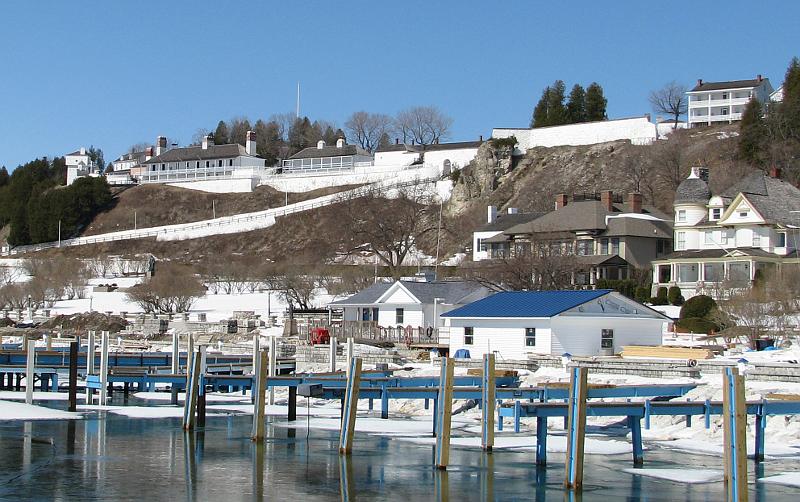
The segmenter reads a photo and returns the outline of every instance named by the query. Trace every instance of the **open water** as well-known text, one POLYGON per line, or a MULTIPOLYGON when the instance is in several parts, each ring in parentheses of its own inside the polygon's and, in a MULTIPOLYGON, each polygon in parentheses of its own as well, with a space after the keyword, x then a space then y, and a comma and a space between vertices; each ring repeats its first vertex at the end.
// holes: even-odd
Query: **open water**
MULTIPOLYGON (((352 456, 339 457, 336 432, 311 429, 307 439, 305 429, 267 426, 268 439, 259 447, 248 439, 252 421, 250 416, 207 417, 206 428, 190 433, 183 432, 180 419, 133 419, 97 411, 80 420, 0 422, 0 500, 78 500, 195 501, 284 500, 304 502, 335 500, 398 500, 407 502, 432 500, 639 501, 720 501, 726 499, 722 482, 690 485, 629 474, 621 470, 631 467, 631 455, 586 455, 583 492, 572 497, 563 491, 564 454, 548 454, 548 467, 536 469, 533 451, 498 450, 489 456, 477 450, 451 449, 451 466, 445 473, 435 470, 433 447, 357 433, 352 456)), ((721 458, 653 448, 645 450, 645 468, 722 469, 721 458)), ((800 490, 775 484, 751 483, 750 501, 800 501, 800 490)), ((798 470, 797 461, 768 460, 759 467, 758 476, 798 470)), ((751 481, 755 476, 753 461, 749 461, 751 481)))

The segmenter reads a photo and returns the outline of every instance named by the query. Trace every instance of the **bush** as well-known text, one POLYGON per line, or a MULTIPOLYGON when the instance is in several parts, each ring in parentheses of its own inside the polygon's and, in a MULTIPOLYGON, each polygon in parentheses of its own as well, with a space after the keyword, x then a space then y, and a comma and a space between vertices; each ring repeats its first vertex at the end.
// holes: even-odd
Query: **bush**
POLYGON ((658 288, 657 292, 657 296, 650 299, 651 305, 667 305, 669 304, 667 288, 662 286, 658 288))
POLYGON ((518 142, 516 136, 512 136, 505 138, 492 138, 489 140, 492 146, 497 149, 504 147, 508 147, 513 148, 518 142))
POLYGON ((596 289, 610 289, 618 292, 629 298, 634 299, 638 284, 636 281, 628 279, 626 280, 619 280, 599 279, 596 284, 596 289))
POLYGON ((685 302, 682 307, 680 313, 680 319, 695 318, 707 318, 712 311, 718 306, 714 299, 706 295, 696 295, 685 302))
POLYGON ((635 289, 635 300, 640 303, 646 303, 650 298, 650 287, 640 286, 635 289))
POLYGON ((668 291, 667 297, 670 304, 676 306, 682 305, 684 301, 680 288, 676 286, 671 286, 668 291))
POLYGON ((718 327, 715 323, 707 319, 695 317, 690 317, 688 318, 678 320, 675 324, 677 327, 688 332, 703 333, 707 334, 713 331, 717 331, 718 327))

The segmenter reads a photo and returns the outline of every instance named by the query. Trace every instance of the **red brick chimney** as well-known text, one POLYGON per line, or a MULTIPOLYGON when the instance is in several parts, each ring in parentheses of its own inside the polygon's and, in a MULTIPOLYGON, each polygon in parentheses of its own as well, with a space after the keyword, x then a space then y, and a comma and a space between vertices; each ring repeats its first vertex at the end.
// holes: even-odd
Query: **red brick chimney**
POLYGON ((568 198, 566 194, 559 194, 556 196, 555 203, 555 209, 557 210, 567 205, 568 203, 568 198))
POLYGON ((772 166, 769 171, 769 175, 771 178, 780 179, 782 174, 781 170, 782 169, 775 166, 772 166))
POLYGON ((632 213, 642 213, 642 206, 643 198, 642 194, 633 192, 628 195, 628 202, 629 208, 632 213))
POLYGON ((600 195, 602 204, 604 209, 609 212, 613 212, 613 191, 609 190, 605 190, 607 191, 602 191, 600 195))

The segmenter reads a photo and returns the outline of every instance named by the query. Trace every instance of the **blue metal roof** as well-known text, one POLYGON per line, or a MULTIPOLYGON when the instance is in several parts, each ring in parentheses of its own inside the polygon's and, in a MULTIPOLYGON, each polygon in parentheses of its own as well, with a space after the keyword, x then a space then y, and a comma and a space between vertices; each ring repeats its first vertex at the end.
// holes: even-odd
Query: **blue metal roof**
POLYGON ((444 313, 441 317, 468 318, 504 318, 513 317, 526 318, 549 317, 555 316, 567 310, 594 300, 608 294, 612 290, 568 290, 564 291, 530 291, 500 292, 457 309, 444 313))

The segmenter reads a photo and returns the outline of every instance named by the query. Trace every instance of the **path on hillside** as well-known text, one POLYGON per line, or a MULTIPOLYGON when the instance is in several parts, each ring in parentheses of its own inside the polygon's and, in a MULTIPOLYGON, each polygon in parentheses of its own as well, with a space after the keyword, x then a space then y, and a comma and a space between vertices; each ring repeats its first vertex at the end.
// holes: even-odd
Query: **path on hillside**
POLYGON ((155 237, 159 241, 188 240, 207 236, 237 233, 266 228, 273 225, 278 217, 327 206, 346 198, 357 197, 367 194, 370 190, 399 188, 416 184, 435 182, 439 178, 416 178, 414 179, 381 181, 360 187, 288 205, 255 212, 244 213, 189 223, 168 225, 120 231, 30 245, 16 246, 3 255, 8 256, 61 247, 86 245, 107 242, 155 237))

